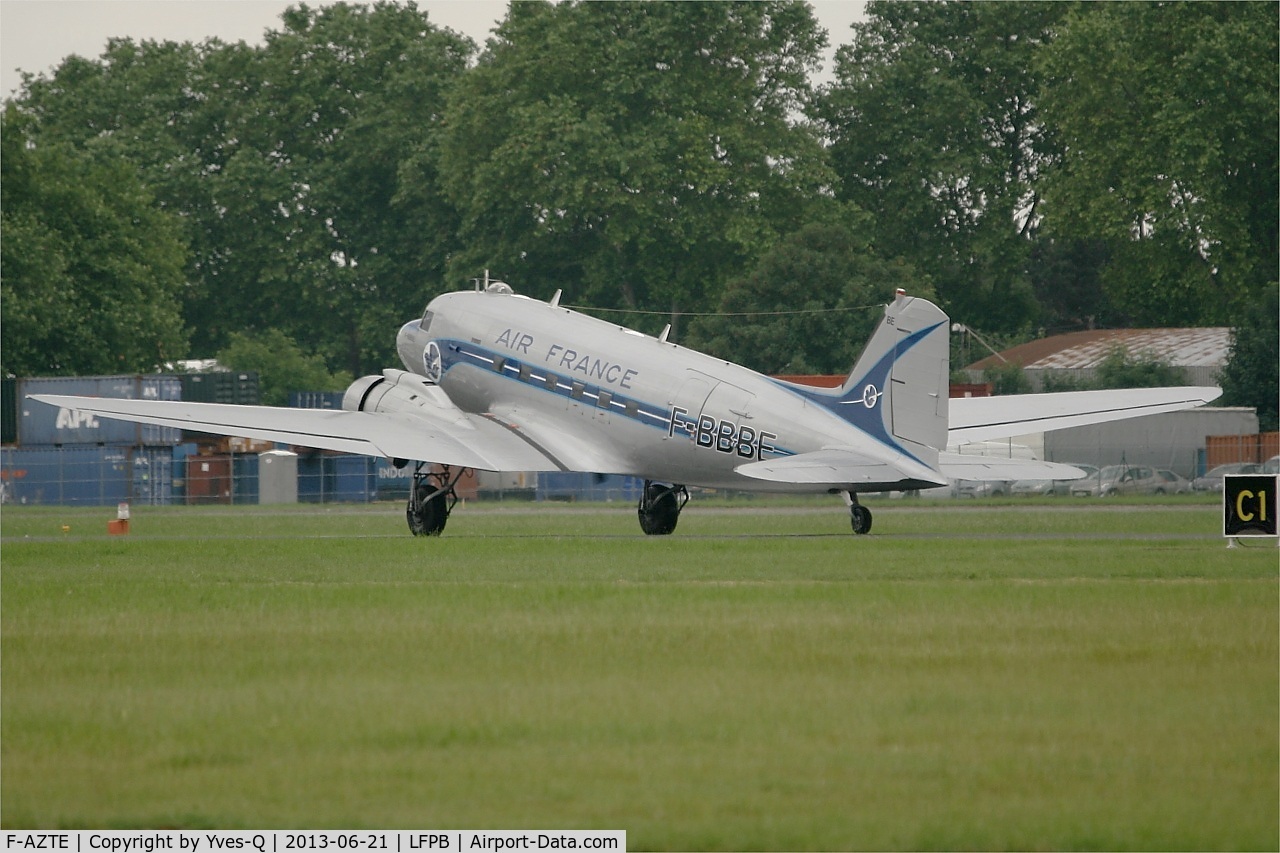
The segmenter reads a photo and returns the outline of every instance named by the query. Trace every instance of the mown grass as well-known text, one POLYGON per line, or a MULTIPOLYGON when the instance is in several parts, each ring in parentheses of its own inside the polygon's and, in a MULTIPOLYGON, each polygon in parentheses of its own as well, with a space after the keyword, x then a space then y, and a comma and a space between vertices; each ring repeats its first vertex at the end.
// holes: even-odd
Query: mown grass
POLYGON ((108 511, 5 510, 3 518, 0 818, 6 827, 107 826, 500 828, 626 828, 631 849, 1276 849, 1280 844, 1280 616, 1275 548, 1226 549, 1214 506, 900 506, 877 503, 875 534, 854 538, 838 505, 689 509, 672 538, 641 537, 632 510, 537 507, 459 510, 442 539, 410 540, 397 509, 200 510, 136 508, 129 538, 106 537, 108 511))

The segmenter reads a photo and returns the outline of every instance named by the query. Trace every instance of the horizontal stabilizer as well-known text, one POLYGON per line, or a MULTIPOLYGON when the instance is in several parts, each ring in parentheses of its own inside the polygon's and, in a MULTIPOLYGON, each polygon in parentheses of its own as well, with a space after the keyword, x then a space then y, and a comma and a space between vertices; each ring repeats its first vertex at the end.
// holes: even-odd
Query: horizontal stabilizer
POLYGON ((791 456, 745 464, 735 469, 739 474, 763 481, 803 485, 827 485, 833 488, 852 488, 859 490, 909 489, 946 484, 937 472, 903 455, 888 459, 868 455, 849 448, 832 447, 791 456))
POLYGON ((447 412, 422 410, 422 414, 343 411, 167 401, 45 395, 31 395, 33 401, 110 418, 228 436, 235 436, 370 456, 432 462, 488 470, 524 471, 561 470, 555 463, 500 425, 453 409, 447 412))
POLYGON ((1026 479, 1071 480, 1086 476, 1084 471, 1068 465, 1037 460, 969 455, 944 452, 939 455, 939 466, 943 474, 949 479, 976 480, 1011 480, 1026 479))
POLYGON ((1194 408, 1218 398, 1222 392, 1221 388, 1188 386, 1051 393, 972 398, 958 398, 950 400, 948 444, 955 444, 1041 432, 1194 408))

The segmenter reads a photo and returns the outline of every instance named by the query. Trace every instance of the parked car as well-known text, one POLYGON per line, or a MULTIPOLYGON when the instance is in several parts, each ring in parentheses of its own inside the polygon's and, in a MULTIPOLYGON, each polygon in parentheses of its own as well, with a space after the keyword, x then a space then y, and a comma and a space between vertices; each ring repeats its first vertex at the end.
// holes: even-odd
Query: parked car
POLYGON ((1085 485, 1095 479, 1099 469, 1095 466, 1081 463, 1066 463, 1085 472, 1086 476, 1082 479, 1070 480, 1019 480, 1012 483, 1010 487, 1010 493, 1014 495, 1027 496, 1042 496, 1065 495, 1071 494, 1072 488, 1077 485, 1085 485))
POLYGON ((1263 463, 1261 473, 1266 474, 1280 474, 1280 454, 1272 457, 1265 463, 1263 463))
POLYGON ((956 480, 954 486, 954 492, 957 497, 977 498, 982 497, 1001 497, 1009 493, 1010 481, 998 480, 981 481, 977 480, 956 480))
POLYGON ((1165 469, 1157 469, 1157 474, 1165 480, 1166 485, 1162 490, 1158 489, 1155 494, 1188 494, 1191 490, 1191 485, 1189 481, 1175 472, 1165 469))
POLYGON ((1122 464, 1103 467, 1095 477, 1078 485, 1072 486, 1072 494, 1076 495, 1108 497, 1125 494, 1157 494, 1167 488, 1166 482, 1154 469, 1144 466, 1131 466, 1122 464))
POLYGON ((1255 463, 1232 463, 1217 466, 1202 476, 1195 478, 1192 482, 1192 490, 1199 492, 1211 492, 1222 493, 1224 486, 1224 477, 1229 475, 1262 473, 1262 466, 1255 463))

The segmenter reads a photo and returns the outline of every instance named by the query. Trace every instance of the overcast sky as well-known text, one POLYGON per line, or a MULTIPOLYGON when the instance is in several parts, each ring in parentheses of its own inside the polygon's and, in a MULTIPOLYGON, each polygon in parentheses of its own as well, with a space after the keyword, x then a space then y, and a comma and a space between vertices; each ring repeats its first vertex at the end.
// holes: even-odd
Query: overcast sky
MULTIPOLYGON (((279 28, 281 13, 293 3, 273 0, 0 0, 0 96, 10 97, 20 84, 20 71, 47 73, 72 53, 93 59, 101 55, 110 37, 199 42, 214 36, 228 42, 260 43, 266 30, 279 28)), ((425 10, 433 23, 459 31, 482 45, 492 29, 505 15, 507 0, 419 0, 418 7, 425 10)), ((862 15, 864 0, 818 0, 811 2, 820 25, 827 30, 831 44, 824 70, 830 73, 833 48, 850 40, 849 26, 862 15)), ((313 0, 309 5, 327 5, 313 0)))

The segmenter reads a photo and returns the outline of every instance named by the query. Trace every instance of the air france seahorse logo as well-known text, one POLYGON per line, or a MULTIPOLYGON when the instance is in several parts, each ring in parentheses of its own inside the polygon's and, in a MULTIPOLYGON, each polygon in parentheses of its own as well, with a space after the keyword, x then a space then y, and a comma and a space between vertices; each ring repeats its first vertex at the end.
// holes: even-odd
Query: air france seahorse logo
POLYGON ((877 403, 882 394, 872 383, 865 386, 862 397, 862 403, 868 409, 874 409, 877 403))
POLYGON ((428 381, 438 384, 443 373, 442 354, 437 342, 431 340, 426 346, 423 353, 424 376, 428 381))

